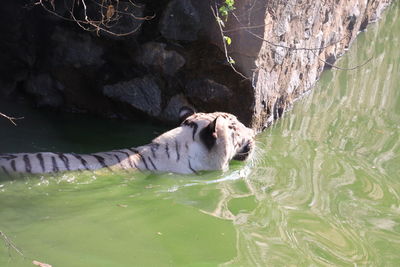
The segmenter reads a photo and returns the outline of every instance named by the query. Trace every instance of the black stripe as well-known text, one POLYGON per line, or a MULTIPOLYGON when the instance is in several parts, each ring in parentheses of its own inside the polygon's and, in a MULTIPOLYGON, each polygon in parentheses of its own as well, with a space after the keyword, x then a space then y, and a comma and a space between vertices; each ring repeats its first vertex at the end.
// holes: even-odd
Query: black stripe
POLYGON ((166 145, 165 150, 168 157, 169 158, 170 158, 169 149, 169 145, 167 142, 166 145))
POLYGON ((37 153, 36 156, 39 161, 40 165, 42 169, 42 172, 45 172, 44 160, 42 155, 41 153, 37 153))
POLYGON ((133 163, 136 169, 139 169, 135 161, 133 161, 133 163))
POLYGON ((188 164, 189 168, 193 173, 198 174, 198 172, 192 168, 190 161, 191 160, 188 160, 188 164))
POLYGON ((133 148, 128 148, 128 150, 129 150, 135 154, 138 154, 139 152, 139 151, 133 148))
POLYGON ((235 136, 236 138, 236 136, 234 132, 232 132, 231 135, 232 142, 235 148, 236 147, 240 145, 237 143, 236 142, 235 138, 236 140, 235 136))
POLYGON ((195 123, 193 123, 193 133, 192 138, 193 136, 193 142, 195 139, 195 135, 197 131, 198 127, 199 126, 195 123))
POLYGON ((16 171, 16 167, 15 160, 12 160, 11 163, 11 168, 12 168, 15 173, 16 171))
POLYGON ((6 159, 7 160, 16 159, 17 157, 17 156, 10 154, 0 154, 0 158, 6 159))
POLYGON ((25 165, 25 169, 27 173, 31 173, 31 163, 29 158, 28 155, 24 155, 23 158, 24 163, 25 165))
POLYGON ((134 164, 133 166, 129 153, 122 151, 118 150, 117 152, 121 153, 127 156, 127 159, 129 163, 131 168, 134 168, 134 164))
POLYGON ((116 158, 117 162, 117 163, 121 163, 121 159, 115 154, 111 154, 116 158))
POLYGON ((141 160, 142 160, 144 164, 146 169, 149 170, 146 160, 138 151, 137 154, 141 160))
MULTIPOLYGON (((129 150, 135 154, 139 154, 139 157, 141 157, 141 156, 137 150, 132 148, 128 148, 128 150, 129 150)), ((133 161, 134 164, 137 169, 139 169, 135 161, 133 161)))
POLYGON ((176 139, 175 142, 175 146, 177 157, 177 161, 181 160, 180 159, 179 146, 179 145, 176 139))
POLYGON ((105 159, 102 157, 101 156, 92 154, 93 157, 96 158, 96 159, 102 167, 102 168, 106 168, 110 169, 109 168, 105 163, 105 159))
POLYGON ((57 164, 56 160, 54 156, 50 157, 52 158, 52 162, 53 172, 58 172, 59 170, 59 168, 57 164))
POLYGON ((158 170, 157 169, 155 165, 150 157, 148 157, 148 158, 150 162, 153 167, 154 170, 158 170))
MULTIPOLYGON (((145 159, 140 153, 138 150, 134 149, 128 149, 130 150, 139 156, 139 157, 143 162, 145 166, 146 169, 149 170, 147 163, 145 159)), ((136 164, 135 165, 136 167, 136 164)))
POLYGON ((194 142, 195 139, 195 135, 198 129, 198 127, 197 123, 194 123, 196 122, 186 120, 183 124, 183 125, 188 126, 194 129, 193 130, 192 137, 194 142))
POLYGON ((81 155, 75 154, 70 154, 73 156, 79 160, 80 160, 85 169, 86 170, 90 170, 89 166, 87 165, 87 161, 80 156, 81 155))
POLYGON ((140 157, 144 164, 146 169, 149 170, 146 160, 140 153, 138 153, 139 157, 140 157))
POLYGON ((127 169, 122 165, 122 162, 120 158, 115 154, 113 154, 114 156, 117 160, 117 164, 119 164, 123 169, 127 169))
POLYGON ((57 153, 58 157, 62 160, 67 170, 70 171, 69 160, 65 155, 61 153, 57 153))
POLYGON ((2 168, 2 169, 5 174, 9 176, 10 176, 9 172, 7 170, 3 165, 2 168))
POLYGON ((155 143, 151 143, 150 146, 151 146, 151 150, 153 158, 157 158, 156 153, 155 153, 158 149, 160 145, 161 144, 155 143))

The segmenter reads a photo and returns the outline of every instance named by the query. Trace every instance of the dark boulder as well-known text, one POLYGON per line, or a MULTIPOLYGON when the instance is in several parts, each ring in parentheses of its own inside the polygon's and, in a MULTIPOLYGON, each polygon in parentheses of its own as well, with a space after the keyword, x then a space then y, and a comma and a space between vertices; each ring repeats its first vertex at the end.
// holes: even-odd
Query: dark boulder
POLYGON ((160 31, 163 37, 167 39, 177 40, 184 41, 192 41, 197 40, 197 32, 201 29, 200 18, 197 9, 195 9, 190 0, 172 0, 167 6, 162 16, 159 26, 160 31))
POLYGON ((36 100, 37 105, 41 107, 48 107, 57 108, 63 105, 64 100, 63 93, 64 88, 61 83, 54 79, 48 74, 41 74, 31 77, 27 82, 25 88, 26 92, 33 96, 36 100))
POLYGON ((77 68, 84 66, 100 66, 105 63, 102 57, 104 51, 103 47, 95 43, 92 37, 88 34, 84 32, 77 33, 73 31, 59 27, 57 27, 52 36, 54 50, 51 64, 55 66, 66 65, 71 65, 77 68))
POLYGON ((158 85, 155 81, 151 76, 146 76, 142 78, 136 78, 132 80, 111 85, 107 85, 103 87, 103 94, 114 100, 128 104, 136 109, 146 113, 152 116, 158 116, 161 111, 161 104, 162 98, 160 89, 158 85))
POLYGON ((214 104, 222 103, 229 100, 232 95, 232 93, 229 88, 212 80, 208 79, 194 79, 186 84, 185 89, 187 97, 197 106, 199 106, 206 110, 215 109, 214 104))
POLYGON ((162 43, 154 42, 150 42, 144 44, 135 55, 134 60, 136 63, 144 67, 150 71, 160 72, 165 75, 172 76, 185 64, 185 59, 177 52, 173 50, 166 50, 166 44, 162 43))
POLYGON ((15 81, 9 82, 5 82, 1 80, 0 81, 0 97, 4 97, 7 98, 14 94, 17 90, 17 82, 15 81))

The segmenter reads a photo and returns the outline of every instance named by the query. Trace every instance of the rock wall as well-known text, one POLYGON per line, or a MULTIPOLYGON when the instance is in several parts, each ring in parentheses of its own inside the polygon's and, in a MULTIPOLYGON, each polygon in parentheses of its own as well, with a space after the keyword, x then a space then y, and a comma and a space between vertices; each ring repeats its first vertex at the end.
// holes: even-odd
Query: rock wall
POLYGON ((285 5, 279 4, 268 6, 263 37, 265 40, 255 61, 256 69, 253 74, 253 80, 255 100, 254 113, 251 124, 254 127, 260 129, 282 115, 283 111, 292 103, 294 99, 313 87, 324 69, 330 69, 335 62, 349 47, 359 32, 364 30, 370 22, 376 21, 390 1, 347 0, 343 1, 329 0, 322 1, 285 1, 285 5))
MULTIPOLYGON (((236 1, 234 11, 221 19, 224 25, 222 33, 214 13, 223 1, 168 0, 138 1, 133 5, 128 1, 119 0, 118 4, 101 8, 92 1, 87 7, 87 14, 95 19, 101 18, 99 11, 106 10, 105 15, 110 27, 89 32, 73 22, 59 18, 69 16, 67 3, 72 1, 55 1, 54 10, 51 5, 52 1, 45 1, 48 7, 60 16, 55 15, 45 10, 33 0, 3 0, 0 12, 0 49, 5 53, 0 53, 0 96, 15 101, 24 101, 40 107, 73 112, 86 112, 108 117, 131 119, 149 118, 172 123, 177 121, 179 107, 190 105, 201 111, 226 111, 237 115, 240 120, 256 129, 261 130, 279 117, 294 99, 312 87, 323 70, 330 67, 349 46, 359 31, 364 30, 367 24, 377 19, 390 0, 331 0, 317 1, 281 0, 276 1, 256 0, 236 1), (222 35, 230 37, 232 41, 231 45, 224 44, 222 35), (227 56, 234 60, 236 73, 227 61, 227 56), (131 31, 129 35, 122 34, 131 31)), ((78 9, 74 14, 77 19, 84 19, 83 9, 78 9)))

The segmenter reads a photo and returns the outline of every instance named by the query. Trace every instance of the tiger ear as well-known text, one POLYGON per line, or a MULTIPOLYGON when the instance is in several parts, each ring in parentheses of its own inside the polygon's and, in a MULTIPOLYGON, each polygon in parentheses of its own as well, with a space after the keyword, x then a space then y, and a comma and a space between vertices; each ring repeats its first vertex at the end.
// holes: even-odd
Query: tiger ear
POLYGON ((211 122, 208 125, 200 131, 199 135, 201 140, 208 149, 209 151, 214 146, 218 137, 216 130, 216 126, 218 117, 211 122))
POLYGON ((187 106, 184 106, 180 108, 179 113, 179 123, 181 123, 187 118, 195 113, 195 112, 192 108, 187 106))

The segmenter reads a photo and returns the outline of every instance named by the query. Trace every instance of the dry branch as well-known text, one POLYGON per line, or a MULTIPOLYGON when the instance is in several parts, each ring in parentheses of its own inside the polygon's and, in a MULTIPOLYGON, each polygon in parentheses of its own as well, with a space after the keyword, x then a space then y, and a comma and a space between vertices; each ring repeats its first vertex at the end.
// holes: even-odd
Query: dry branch
POLYGON ((20 255, 25 258, 24 254, 20 251, 8 237, 1 231, 0 232, 0 236, 3 240, 5 244, 5 245, 9 250, 11 249, 15 251, 20 255))
POLYGON ((354 70, 362 67, 368 63, 373 59, 373 56, 372 56, 364 62, 360 64, 353 67, 346 68, 340 67, 337 66, 322 59, 314 52, 312 52, 318 59, 319 60, 330 67, 335 69, 347 71, 352 70, 354 70))
MULTIPOLYGON (((3 239, 5 245, 9 251, 11 257, 10 250, 14 250, 16 252, 25 259, 27 259, 20 249, 19 250, 16 246, 9 238, 4 232, 0 231, 0 235, 1 239, 3 239)), ((52 265, 35 260, 32 260, 32 264, 35 265, 42 267, 52 267, 52 265)))
MULTIPOLYGON (((43 9, 61 19, 74 22, 83 29, 87 31, 93 31, 99 34, 100 30, 111 35, 120 37, 129 35, 139 30, 142 24, 139 24, 134 28, 126 32, 118 33, 112 30, 112 29, 123 16, 130 17, 136 20, 152 20, 156 15, 139 17, 132 13, 126 12, 127 8, 124 11, 119 8, 120 0, 89 0, 94 5, 90 6, 87 3, 88 0, 72 0, 69 7, 64 0, 64 7, 69 15, 69 17, 57 13, 55 3, 54 5, 54 0, 38 0, 34 5, 40 5, 43 9), (83 11, 83 18, 79 18, 76 14, 83 11), (94 16, 99 18, 94 18, 88 13, 94 14, 94 16)), ((142 8, 142 6, 136 4, 129 0, 127 3, 134 8, 142 8)))
POLYGON ((17 117, 11 117, 4 114, 0 112, 0 116, 5 118, 9 120, 10 122, 16 126, 18 125, 16 123, 15 120, 23 119, 23 117, 15 118, 17 117))

